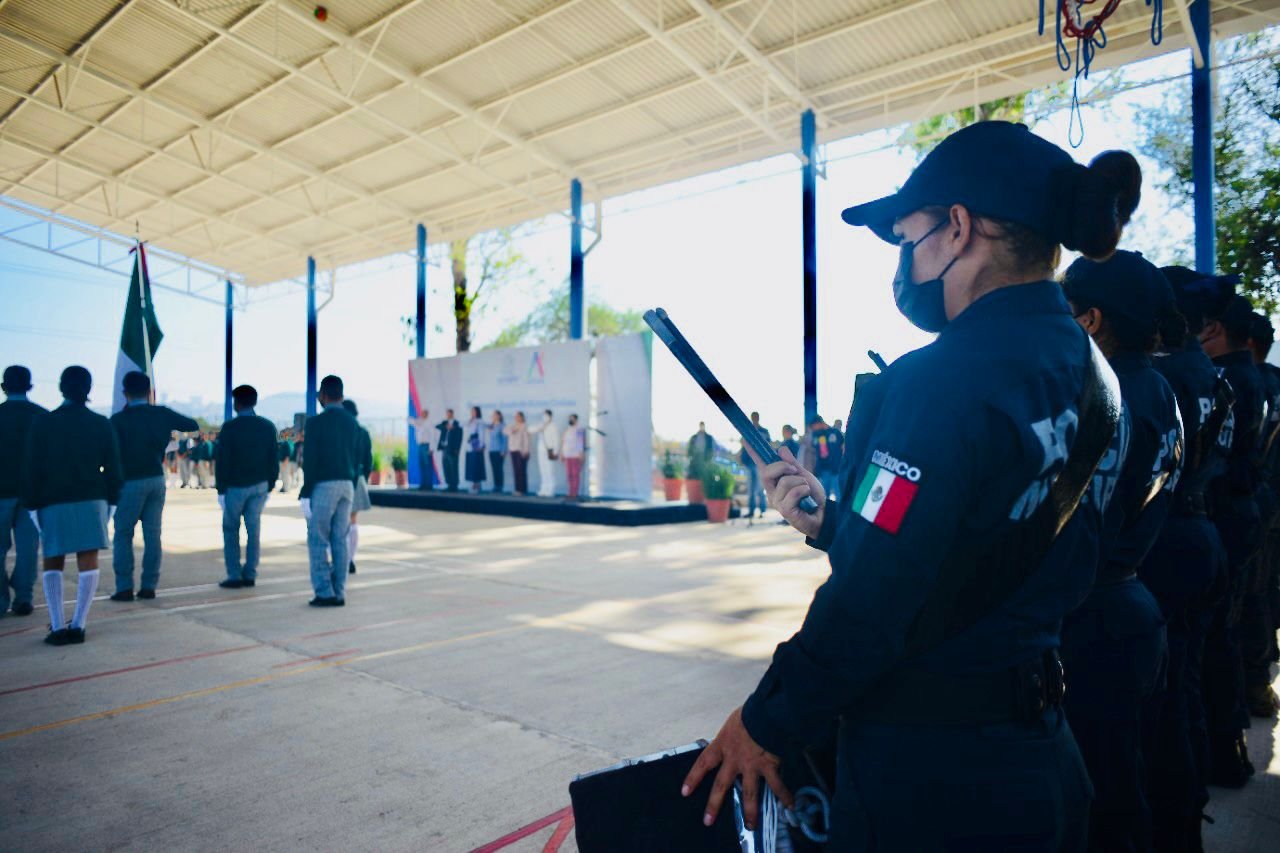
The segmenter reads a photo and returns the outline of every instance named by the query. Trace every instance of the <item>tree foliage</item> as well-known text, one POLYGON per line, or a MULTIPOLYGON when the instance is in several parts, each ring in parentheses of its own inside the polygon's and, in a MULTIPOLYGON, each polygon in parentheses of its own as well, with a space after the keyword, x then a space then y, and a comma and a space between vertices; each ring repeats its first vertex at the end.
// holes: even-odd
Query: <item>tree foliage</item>
MULTIPOLYGON (((899 147, 912 149, 920 160, 940 141, 955 131, 979 121, 998 120, 1022 123, 1032 128, 1047 113, 1065 106, 1069 101, 1069 90, 1066 83, 1059 83, 1045 88, 988 101, 931 117, 911 125, 904 130, 897 141, 899 147)), ((1091 91, 1090 100, 1108 97, 1119 77, 1112 75, 1101 82, 1091 91)))
MULTIPOLYGON (((1218 73, 1218 99, 1215 129, 1216 258, 1219 271, 1239 273, 1243 278, 1242 290, 1260 308, 1273 313, 1280 302, 1280 56, 1230 64, 1277 49, 1280 38, 1265 34, 1254 34, 1220 45, 1216 64, 1224 67, 1218 73)), ((1185 84, 1166 95, 1161 103, 1140 112, 1139 129, 1143 150, 1169 174, 1161 186, 1177 206, 1190 212, 1193 200, 1190 97, 1185 84)))
MULTIPOLYGON (((569 316, 569 292, 567 286, 562 286, 551 299, 536 308, 524 319, 505 328, 488 348, 500 348, 566 341, 570 339, 569 316)), ((590 302, 587 307, 587 329, 593 336, 614 336, 642 331, 647 328, 640 311, 619 310, 599 302, 590 302)))
POLYGON ((450 242, 449 257, 453 290, 456 352, 461 353, 470 351, 473 341, 473 322, 483 310, 483 297, 490 297, 509 283, 533 277, 535 270, 517 244, 520 233, 517 228, 505 228, 450 242))

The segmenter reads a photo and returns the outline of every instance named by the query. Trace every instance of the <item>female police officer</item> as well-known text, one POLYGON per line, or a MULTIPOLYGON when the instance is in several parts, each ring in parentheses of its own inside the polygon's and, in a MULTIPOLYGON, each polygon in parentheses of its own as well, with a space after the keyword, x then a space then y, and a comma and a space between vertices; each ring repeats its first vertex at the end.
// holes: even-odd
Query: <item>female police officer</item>
POLYGON ((712 821, 732 780, 742 777, 746 820, 754 824, 760 777, 788 804, 777 758, 840 722, 831 849, 1079 849, 1085 842, 1090 784, 1059 705, 1061 681, 1055 655, 1061 618, 1084 599, 1093 581, 1099 509, 1063 499, 1058 482, 1085 482, 1112 436, 1119 413, 1116 381, 1072 316, 1053 274, 1060 244, 1100 259, 1110 255, 1137 200, 1141 173, 1131 155, 1112 151, 1086 168, 1020 125, 986 121, 944 139, 921 163, 896 195, 845 210, 844 219, 901 246, 894 301, 910 322, 940 334, 935 342, 898 360, 867 386, 848 427, 841 503, 829 502, 814 476, 788 460, 765 468, 765 481, 782 515, 830 556, 831 576, 817 591, 800 632, 778 647, 768 672, 742 709, 734 711, 685 781, 686 794, 719 764, 705 818, 712 821), (821 504, 813 517, 796 508, 806 494, 821 504), (1048 516, 1052 523, 1043 540, 1035 533, 1048 516))
POLYGON ((1101 264, 1082 257, 1069 267, 1061 284, 1078 323, 1092 336, 1117 374, 1130 426, 1123 461, 1112 483, 1100 470, 1088 497, 1097 501, 1101 489, 1115 488, 1104 517, 1096 582, 1084 604, 1065 618, 1062 634, 1062 657, 1070 686, 1063 705, 1096 790, 1090 816, 1090 848, 1101 850, 1143 850, 1151 848, 1151 814, 1147 798, 1143 760, 1142 713, 1161 683, 1167 657, 1164 617, 1156 600, 1136 573, 1161 530, 1181 465, 1183 436, 1177 401, 1167 381, 1153 369, 1150 357, 1163 333, 1180 339, 1186 324, 1176 310, 1172 291, 1162 272, 1136 252, 1121 251, 1101 264))

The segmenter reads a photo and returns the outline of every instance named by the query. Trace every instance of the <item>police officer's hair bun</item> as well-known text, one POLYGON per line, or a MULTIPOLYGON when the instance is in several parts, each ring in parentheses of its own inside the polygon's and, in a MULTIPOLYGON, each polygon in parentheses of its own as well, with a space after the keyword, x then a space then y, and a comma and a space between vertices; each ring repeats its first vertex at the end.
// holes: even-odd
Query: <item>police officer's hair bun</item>
POLYGON ((1138 162, 1129 152, 1112 150, 1100 154, 1087 166, 1076 166, 1068 170, 1060 184, 1065 198, 1059 202, 1064 206, 1062 245, 1096 261, 1106 260, 1116 251, 1123 229, 1130 220, 1140 200, 1142 175, 1138 162))

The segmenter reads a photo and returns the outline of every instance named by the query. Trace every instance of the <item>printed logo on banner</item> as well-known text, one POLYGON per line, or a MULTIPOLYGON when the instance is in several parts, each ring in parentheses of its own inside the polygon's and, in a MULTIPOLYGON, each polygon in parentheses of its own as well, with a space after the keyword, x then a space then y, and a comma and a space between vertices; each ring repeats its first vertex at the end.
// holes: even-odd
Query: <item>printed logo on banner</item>
POLYGON ((518 383, 520 378, 516 370, 514 355, 508 354, 503 357, 501 368, 497 377, 497 384, 502 385, 508 385, 518 383))
POLYGON ((526 382, 534 384, 540 384, 545 382, 545 372, 542 351, 533 351, 530 363, 526 378, 526 382))

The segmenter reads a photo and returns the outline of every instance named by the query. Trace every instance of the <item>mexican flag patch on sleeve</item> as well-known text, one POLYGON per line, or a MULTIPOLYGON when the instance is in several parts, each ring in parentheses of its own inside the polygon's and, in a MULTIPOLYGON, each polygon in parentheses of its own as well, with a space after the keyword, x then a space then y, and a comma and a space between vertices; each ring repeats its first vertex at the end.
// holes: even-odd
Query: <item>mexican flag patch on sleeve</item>
MULTIPOLYGON (((907 466, 896 466, 903 468, 905 474, 898 474, 872 461, 862 479, 852 504, 852 510, 878 527, 892 534, 897 533, 904 517, 918 491, 918 484, 905 473, 907 466)), ((911 468, 910 473, 915 475, 914 480, 919 480, 919 469, 911 468)))

